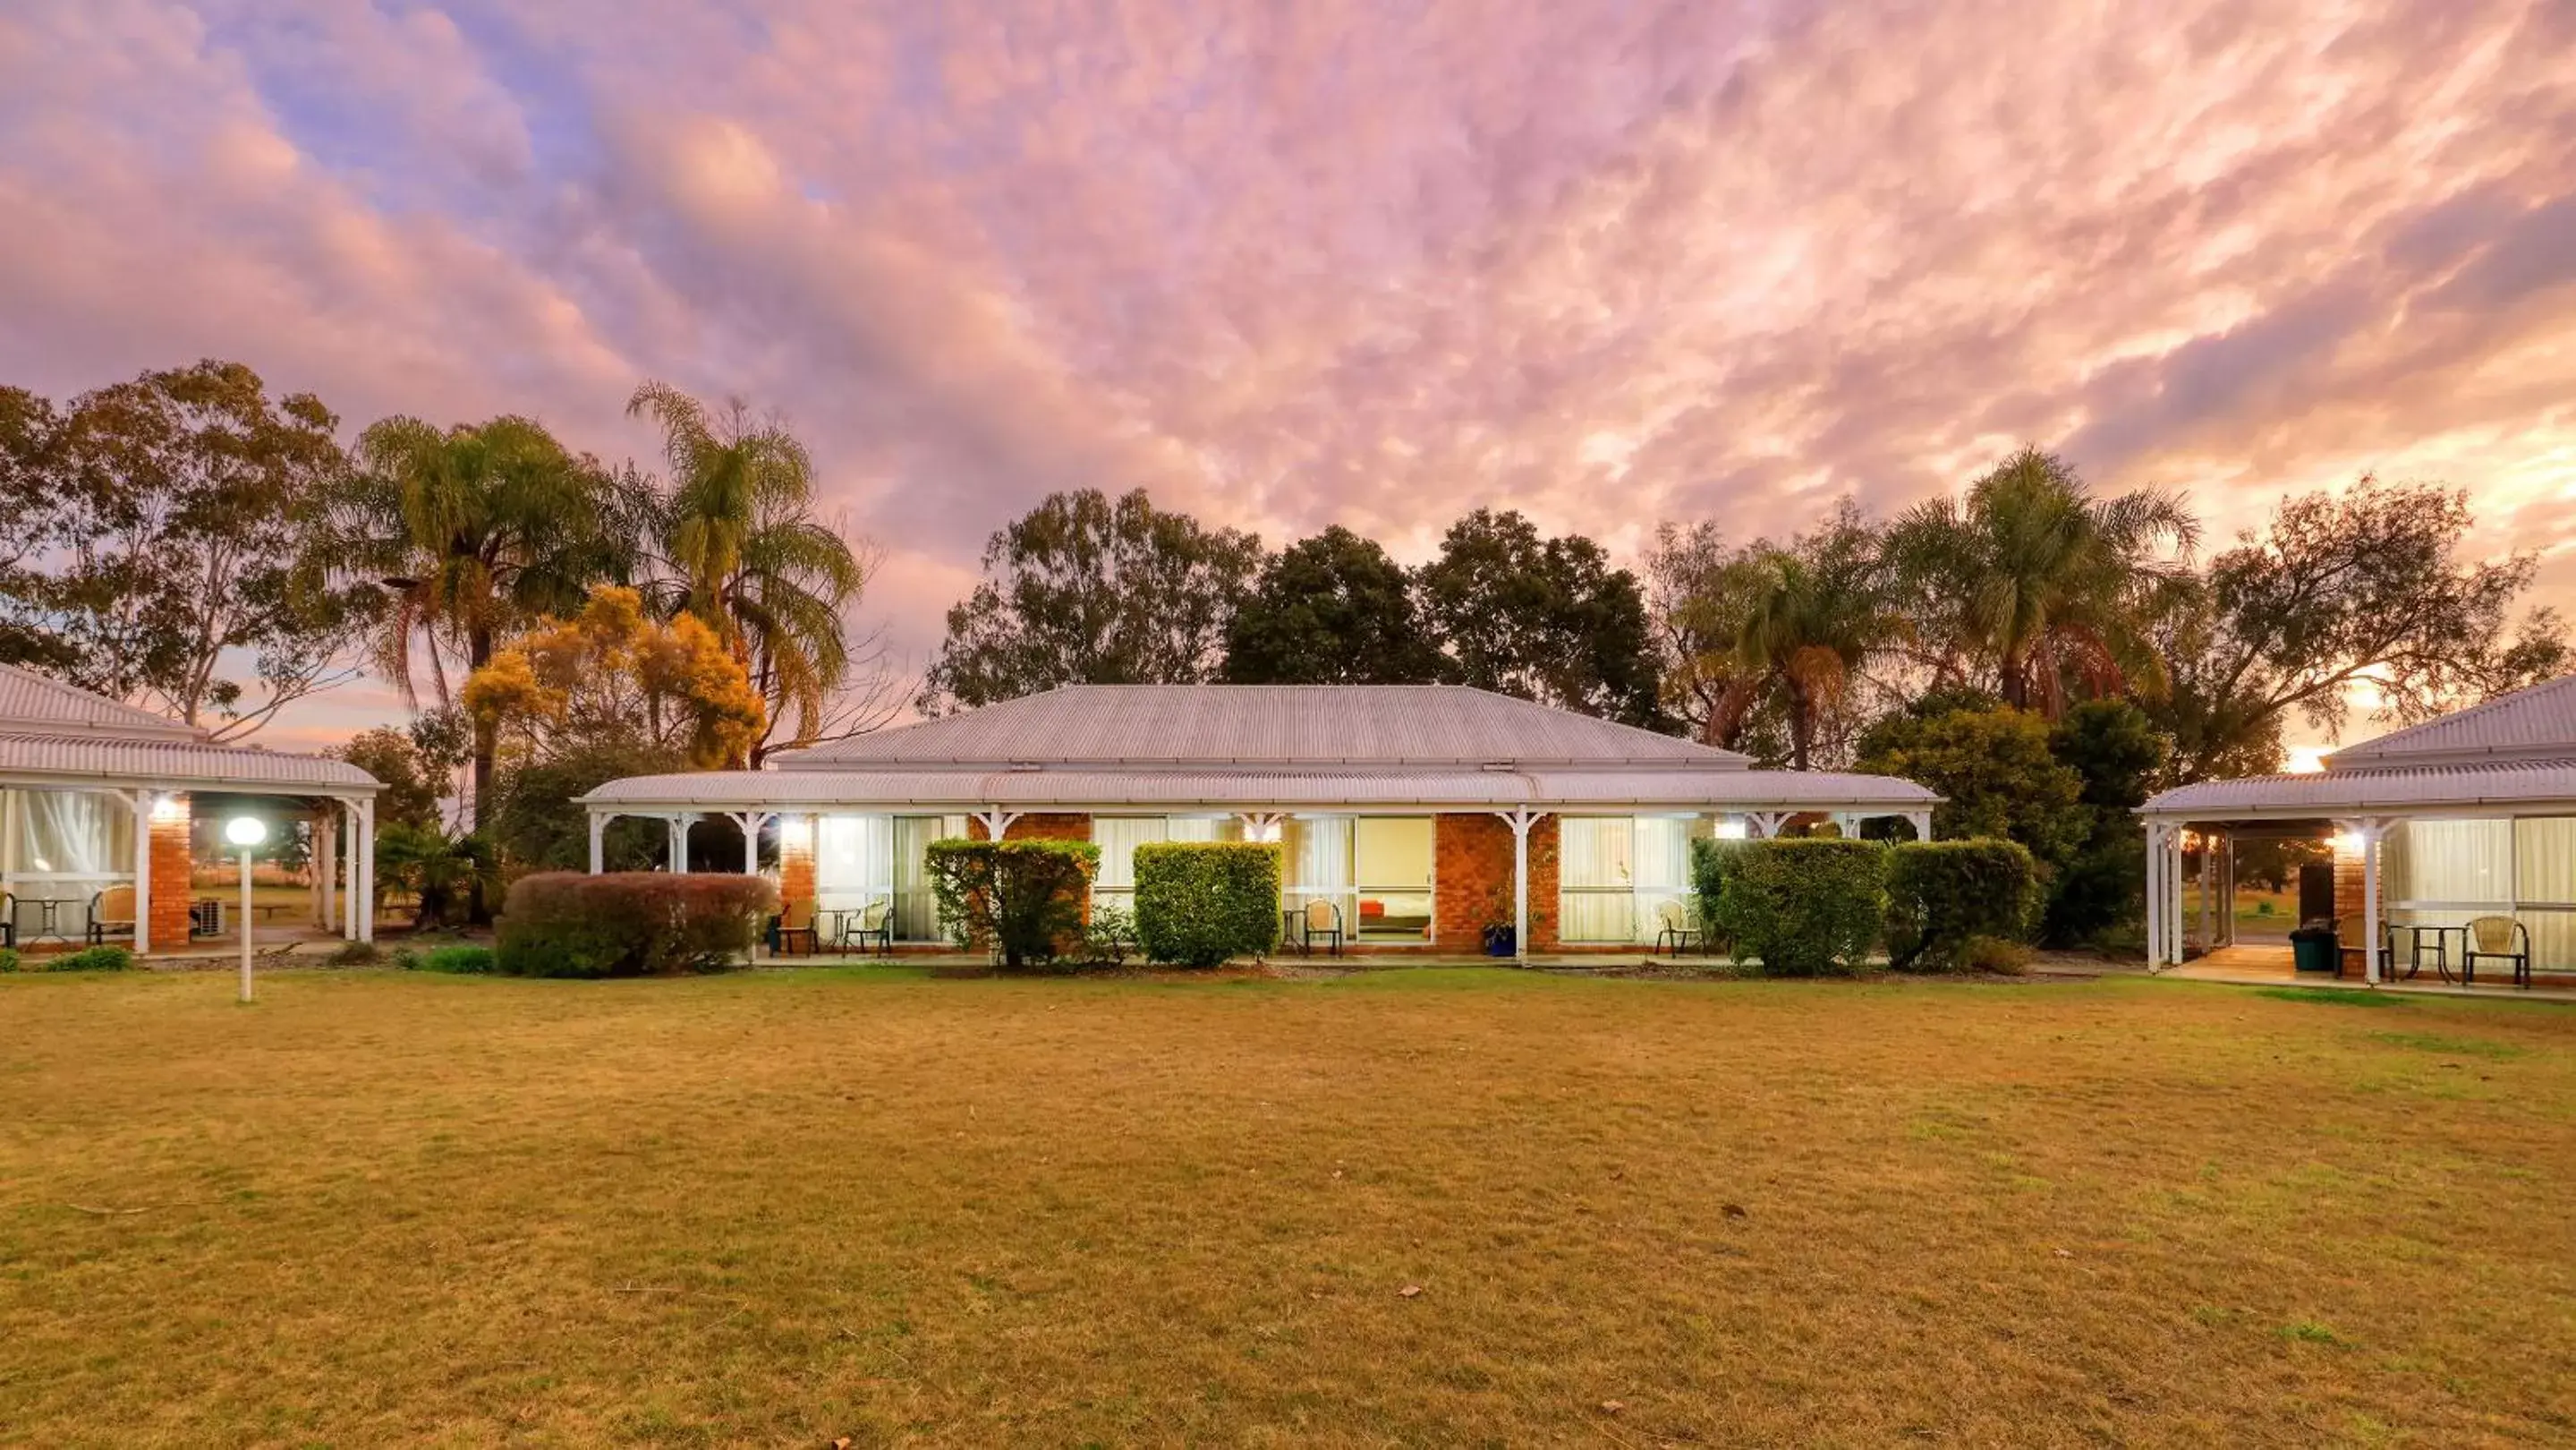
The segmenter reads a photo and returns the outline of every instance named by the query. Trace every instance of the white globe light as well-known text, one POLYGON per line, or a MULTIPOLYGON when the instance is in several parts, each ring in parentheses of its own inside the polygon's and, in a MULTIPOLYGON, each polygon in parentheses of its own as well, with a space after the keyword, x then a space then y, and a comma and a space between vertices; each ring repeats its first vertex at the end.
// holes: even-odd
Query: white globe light
POLYGON ((265 823, 261 818, 250 816, 237 816, 226 822, 225 833, 227 841, 234 846, 247 847, 256 846, 264 841, 267 833, 265 823))

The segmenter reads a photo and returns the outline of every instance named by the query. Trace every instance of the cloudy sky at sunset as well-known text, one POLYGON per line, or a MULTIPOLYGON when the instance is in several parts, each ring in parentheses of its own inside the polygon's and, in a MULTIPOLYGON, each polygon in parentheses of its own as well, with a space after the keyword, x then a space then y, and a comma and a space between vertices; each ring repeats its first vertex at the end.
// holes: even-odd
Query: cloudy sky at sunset
MULTIPOLYGON (((870 608, 917 658, 996 525, 1059 487, 1130 488, 1278 541, 1341 521, 1418 558, 1459 511, 1506 504, 1630 552, 1657 519, 1714 519, 1739 536, 1795 529, 1844 492, 1880 508, 1955 486, 2023 439, 2062 449, 2098 484, 2183 487, 2223 529, 2257 521, 2278 494, 2375 471, 2470 488, 2487 547, 2544 550, 2551 598, 2576 604, 2576 4, 2576 0, 2166 0, 2149 4, 1838 0, 1298 0, 957 1, 0 0, 0 380, 59 395, 207 355, 246 360, 279 388, 316 390, 354 429, 392 411, 448 422, 525 411, 601 454, 650 456, 621 403, 645 376, 781 409, 815 449, 835 507, 888 553, 870 608)), ((361 695, 301 718, 298 734, 383 710, 361 695)))

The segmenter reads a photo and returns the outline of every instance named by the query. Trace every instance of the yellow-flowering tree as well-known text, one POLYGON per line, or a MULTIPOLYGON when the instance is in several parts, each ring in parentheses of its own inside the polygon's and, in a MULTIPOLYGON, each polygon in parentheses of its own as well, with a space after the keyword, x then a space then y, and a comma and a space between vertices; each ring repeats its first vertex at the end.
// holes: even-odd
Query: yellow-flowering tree
POLYGON ((593 588, 583 612, 570 620, 549 620, 499 652, 467 681, 462 701, 477 719, 518 738, 540 755, 555 741, 637 737, 678 754, 694 769, 741 767, 766 727, 765 703, 741 662, 711 628, 686 614, 665 625, 652 620, 634 589, 606 586, 593 588))

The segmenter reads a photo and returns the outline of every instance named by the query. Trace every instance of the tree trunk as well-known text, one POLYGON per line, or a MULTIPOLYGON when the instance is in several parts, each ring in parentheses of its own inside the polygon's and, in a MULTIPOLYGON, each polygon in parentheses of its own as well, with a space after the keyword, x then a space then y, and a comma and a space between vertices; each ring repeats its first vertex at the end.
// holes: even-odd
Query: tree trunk
MULTIPOLYGON (((473 743, 470 831, 480 837, 488 823, 489 800, 493 787, 498 736, 490 721, 469 714, 473 743)), ((467 919, 474 926, 490 925, 494 917, 481 872, 474 875, 467 891, 467 919)), ((488 665, 494 652, 494 638, 489 628, 468 632, 469 674, 488 665)))
POLYGON ((2000 667, 1999 693, 2005 704, 2016 709, 2027 709, 2029 700, 2028 679, 2028 662, 2024 649, 2008 648, 2003 654, 2000 667))
POLYGON ((1805 689, 1793 683, 1789 686, 1789 724, 1791 740, 1791 769, 1803 772, 1809 768, 1815 711, 1811 698, 1805 689))

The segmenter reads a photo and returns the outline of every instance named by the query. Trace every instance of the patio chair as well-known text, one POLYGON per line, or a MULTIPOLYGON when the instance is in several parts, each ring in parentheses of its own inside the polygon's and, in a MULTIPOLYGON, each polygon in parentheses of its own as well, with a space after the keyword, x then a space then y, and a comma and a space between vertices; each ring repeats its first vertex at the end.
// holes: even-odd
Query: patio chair
MULTIPOLYGON (((2395 969, 2394 924, 2383 920, 2381 940, 2378 946, 2382 980, 2393 978, 2395 969)), ((2338 966, 2347 961, 2363 962, 2367 973, 2365 953, 2363 947, 2341 945, 2342 917, 2331 918, 2330 929, 2336 932, 2338 944, 2337 956, 2338 966)))
POLYGON ((1330 954, 1338 956, 1345 938, 1342 917, 1337 904, 1328 900, 1313 900, 1305 906, 1300 925, 1304 951, 1310 956, 1317 940, 1328 942, 1330 954))
POLYGON ((109 886, 93 895, 88 905, 85 937, 90 945, 102 945, 110 934, 132 937, 136 928, 136 889, 130 884, 109 886))
POLYGON ((814 923, 813 903, 800 901, 789 905, 780 915, 773 916, 770 934, 770 948, 779 955, 813 955, 819 952, 819 938, 814 923), (801 954, 797 949, 800 943, 802 947, 801 954))
POLYGON ((1675 955, 1686 953, 1702 942, 1702 932, 1693 910, 1683 901, 1665 901, 1658 906, 1656 912, 1659 928, 1655 951, 1657 955, 1664 955, 1666 946, 1669 942, 1675 955))
POLYGON ((888 900, 878 899, 868 903, 859 913, 856 926, 852 933, 861 945, 886 956, 892 956, 891 921, 891 904, 888 900))
POLYGON ((2513 965, 2513 979, 2516 985, 2527 990, 2531 987, 2530 950, 2527 928, 2517 920, 2509 917, 2491 915, 2474 918, 2466 925, 2463 982, 2473 986, 2476 963, 2481 959, 2510 961, 2513 965))
POLYGON ((13 893, 0 891, 0 948, 14 948, 16 944, 16 900, 13 893))

